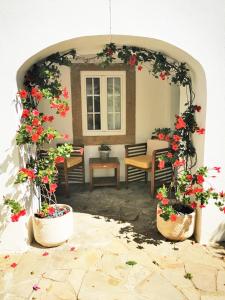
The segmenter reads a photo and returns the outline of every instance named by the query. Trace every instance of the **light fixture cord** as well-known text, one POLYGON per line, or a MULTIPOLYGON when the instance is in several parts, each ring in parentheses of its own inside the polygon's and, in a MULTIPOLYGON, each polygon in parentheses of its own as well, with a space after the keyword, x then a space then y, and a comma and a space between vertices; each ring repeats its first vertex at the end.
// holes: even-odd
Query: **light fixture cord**
POLYGON ((111 0, 109 0, 109 35, 110 37, 109 42, 111 43, 112 36, 111 29, 112 29, 111 26, 111 0))

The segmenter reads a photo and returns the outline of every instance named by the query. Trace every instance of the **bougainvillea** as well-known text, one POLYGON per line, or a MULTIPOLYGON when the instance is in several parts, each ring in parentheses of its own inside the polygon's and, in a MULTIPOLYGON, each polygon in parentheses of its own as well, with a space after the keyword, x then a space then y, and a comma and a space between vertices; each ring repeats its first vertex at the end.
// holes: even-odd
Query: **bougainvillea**
POLYGON ((72 146, 67 144, 62 145, 56 148, 51 148, 42 156, 42 148, 45 143, 49 144, 57 138, 61 138, 68 139, 68 135, 64 133, 60 133, 50 125, 54 119, 54 115, 47 115, 39 111, 38 107, 40 102, 44 101, 49 104, 50 108, 61 117, 65 117, 70 109, 68 102, 69 94, 66 88, 61 86, 59 65, 70 65, 72 60, 75 56, 75 51, 72 50, 62 54, 56 53, 33 65, 26 75, 24 83, 25 88, 18 91, 18 95, 21 101, 22 107, 21 123, 16 136, 17 145, 35 145, 36 152, 31 151, 28 155, 26 165, 19 170, 15 183, 20 183, 29 182, 30 187, 33 187, 33 192, 37 191, 33 186, 38 186, 41 193, 41 199, 43 203, 39 205, 40 211, 40 217, 55 216, 56 214, 53 210, 58 211, 48 205, 56 202, 55 192, 57 188, 55 181, 57 173, 57 165, 64 162, 65 158, 70 156, 72 150, 72 146), (49 209, 45 208, 47 204, 49 209))

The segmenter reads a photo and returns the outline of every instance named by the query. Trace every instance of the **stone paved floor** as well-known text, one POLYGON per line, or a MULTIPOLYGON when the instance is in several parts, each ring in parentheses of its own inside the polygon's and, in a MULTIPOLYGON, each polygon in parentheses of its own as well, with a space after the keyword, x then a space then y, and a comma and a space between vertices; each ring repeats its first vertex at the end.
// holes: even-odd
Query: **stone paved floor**
MULTIPOLYGON (((144 195, 142 201, 132 198, 134 194, 138 195, 138 190, 134 187, 125 192, 122 190, 115 193, 119 199, 117 207, 121 213, 113 218, 108 215, 110 211, 110 199, 106 200, 107 211, 97 213, 101 206, 93 207, 96 198, 103 205, 101 195, 110 194, 112 189, 96 189, 91 193, 84 191, 73 193, 67 201, 76 206, 80 206, 80 211, 74 213, 74 235, 69 241, 58 247, 45 249, 34 243, 25 254, 10 254, 8 258, 6 253, 0 255, 0 300, 35 299, 51 300, 55 299, 84 300, 199 300, 225 300, 225 250, 224 245, 205 246, 197 244, 192 239, 173 244, 163 239, 157 232, 153 221, 149 221, 150 211, 154 211, 154 200, 149 201, 149 196, 144 195), (136 203, 127 203, 127 207, 133 205, 133 213, 126 213, 122 193, 129 195, 136 203), (81 192, 86 202, 82 205, 78 199, 81 192), (122 222, 124 218, 131 219, 131 222, 122 222), (146 221, 149 226, 149 233, 146 232, 146 221), (88 213, 81 212, 83 209, 90 210, 88 213), (11 263, 18 264, 13 268, 11 263), (32 289, 36 284, 37 290, 32 289), (135 218, 135 211, 139 211, 135 218), (74 196, 78 197, 75 201, 74 196), (89 209, 87 204, 90 202, 89 209)), ((116 213, 111 206, 111 213, 116 213)))

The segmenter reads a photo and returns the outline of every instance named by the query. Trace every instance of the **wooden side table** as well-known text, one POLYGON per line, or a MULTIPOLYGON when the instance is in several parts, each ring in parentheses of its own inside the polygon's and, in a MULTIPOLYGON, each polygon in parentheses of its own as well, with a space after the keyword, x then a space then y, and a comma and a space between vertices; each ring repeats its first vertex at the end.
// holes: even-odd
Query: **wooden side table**
POLYGON ((90 176, 89 183, 89 187, 90 191, 92 191, 94 186, 116 186, 118 190, 119 189, 120 177, 120 163, 118 158, 116 157, 111 157, 103 161, 101 158, 90 158, 89 161, 89 172, 90 176), (114 169, 114 176, 112 177, 94 177, 94 169, 114 169))

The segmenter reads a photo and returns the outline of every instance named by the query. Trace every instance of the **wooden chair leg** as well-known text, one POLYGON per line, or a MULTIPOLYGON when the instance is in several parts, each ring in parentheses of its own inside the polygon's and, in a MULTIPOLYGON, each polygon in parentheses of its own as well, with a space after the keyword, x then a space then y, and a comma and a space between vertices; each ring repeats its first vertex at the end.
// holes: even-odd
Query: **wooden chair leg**
POLYGON ((128 166, 129 165, 125 164, 125 186, 127 190, 128 188, 128 166))

